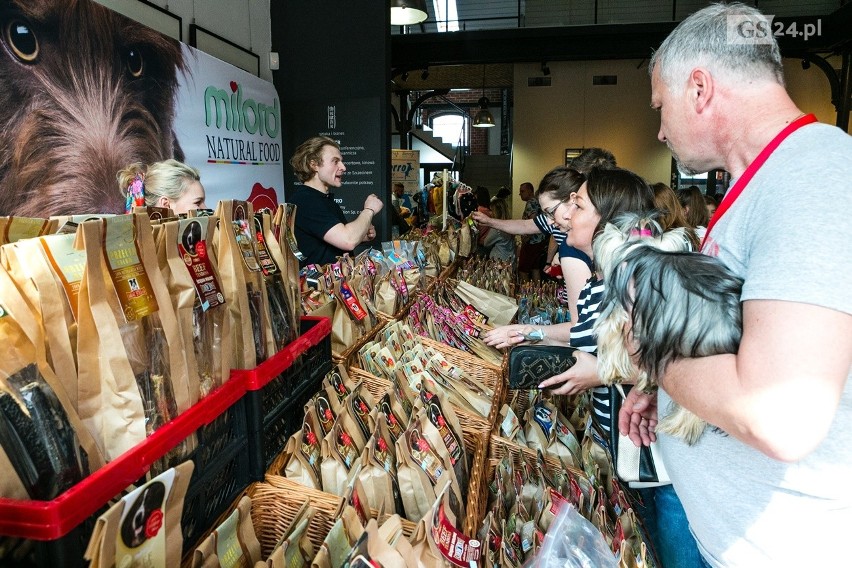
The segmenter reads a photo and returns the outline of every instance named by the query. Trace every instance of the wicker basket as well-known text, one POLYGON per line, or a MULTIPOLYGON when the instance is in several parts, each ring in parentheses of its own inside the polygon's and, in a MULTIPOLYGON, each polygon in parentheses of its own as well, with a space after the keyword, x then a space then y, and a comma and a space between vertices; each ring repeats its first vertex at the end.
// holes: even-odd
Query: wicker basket
MULTIPOLYGON (((493 427, 497 418, 504 399, 506 382, 504 378, 505 375, 500 367, 488 363, 469 353, 453 348, 441 343, 418 335, 418 339, 426 347, 430 347, 436 350, 450 363, 481 382, 493 392, 490 411, 487 420, 489 427, 493 427)), ((357 360, 354 356, 350 362, 349 371, 350 375, 354 380, 367 379, 384 380, 356 366, 357 360)))
MULTIPOLYGON (((475 536, 485 513, 484 509, 487 503, 487 486, 484 477, 487 464, 489 439, 491 427, 490 423, 480 417, 458 408, 453 408, 459 420, 468 455, 472 457, 470 465, 470 475, 468 485, 468 502, 466 506, 466 515, 463 530, 468 536, 475 536)), ((359 382, 377 399, 391 391, 392 386, 389 381, 376 377, 357 368, 351 368, 350 375, 354 381, 359 382)), ((309 491, 315 491, 282 477, 287 458, 282 451, 273 461, 267 471, 267 479, 286 480, 289 485, 309 491)), ((411 525, 413 531, 414 523, 408 521, 411 525)))

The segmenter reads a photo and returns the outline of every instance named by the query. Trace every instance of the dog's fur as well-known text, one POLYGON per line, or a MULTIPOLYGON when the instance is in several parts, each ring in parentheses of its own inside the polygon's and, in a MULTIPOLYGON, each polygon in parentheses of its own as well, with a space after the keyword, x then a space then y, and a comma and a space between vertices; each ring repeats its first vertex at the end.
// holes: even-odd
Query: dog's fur
POLYGON ((150 163, 169 158, 184 159, 172 129, 178 72, 186 72, 179 43, 89 0, 0 0, 0 127, 0 215, 47 217, 51 215, 99 212, 123 213, 124 199, 116 181, 116 172, 134 162, 150 163), (36 39, 38 54, 29 63, 15 51, 15 34, 7 33, 10 28, 20 37, 36 39))
MULTIPOLYGON (((742 280, 735 276, 717 259, 689 251, 689 246, 676 247, 679 237, 669 237, 655 227, 650 238, 629 239, 630 231, 623 226, 610 228, 610 245, 619 241, 616 232, 621 235, 622 246, 611 246, 606 268, 606 287, 603 310, 595 326, 598 337, 599 371, 602 379, 608 384, 628 378, 638 378, 636 387, 646 391, 654 388, 670 362, 683 357, 700 357, 723 353, 736 353, 742 331, 742 319, 740 303, 742 280)), ((684 408, 676 405, 656 429, 693 444, 699 440, 706 423, 684 408)), ((648 222, 631 219, 624 222, 646 226, 648 222)))

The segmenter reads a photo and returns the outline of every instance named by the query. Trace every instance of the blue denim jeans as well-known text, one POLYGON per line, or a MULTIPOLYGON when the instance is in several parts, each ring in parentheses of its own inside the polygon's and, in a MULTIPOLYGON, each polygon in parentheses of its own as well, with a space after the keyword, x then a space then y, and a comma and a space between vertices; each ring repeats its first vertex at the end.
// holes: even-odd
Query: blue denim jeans
POLYGON ((644 526, 658 557, 662 568, 705 568, 706 565, 702 559, 693 536, 690 531, 685 512, 671 484, 657 487, 637 490, 643 502, 637 504, 635 512, 644 526))

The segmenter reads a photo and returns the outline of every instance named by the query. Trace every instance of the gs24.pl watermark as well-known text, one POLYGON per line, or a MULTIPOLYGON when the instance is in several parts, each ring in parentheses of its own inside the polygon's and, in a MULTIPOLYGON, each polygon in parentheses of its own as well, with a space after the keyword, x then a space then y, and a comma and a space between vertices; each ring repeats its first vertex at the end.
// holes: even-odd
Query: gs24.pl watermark
POLYGON ((770 44, 774 38, 788 37, 793 38, 799 38, 805 41, 822 35, 822 18, 804 23, 793 20, 789 22, 774 21, 775 16, 767 15, 762 18, 748 15, 732 15, 727 17, 727 39, 729 43, 738 44, 770 44))

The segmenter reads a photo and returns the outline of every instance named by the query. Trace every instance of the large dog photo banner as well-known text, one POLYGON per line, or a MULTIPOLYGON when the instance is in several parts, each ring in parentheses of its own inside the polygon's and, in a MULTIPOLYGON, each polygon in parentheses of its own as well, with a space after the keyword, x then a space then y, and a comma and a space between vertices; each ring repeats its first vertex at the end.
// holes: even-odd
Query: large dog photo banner
POLYGON ((0 73, 4 78, 0 103, 0 215, 40 217, 89 213, 123 213, 125 200, 116 180, 117 172, 133 163, 149 164, 173 157, 199 169, 211 208, 221 199, 256 198, 256 207, 273 207, 283 196, 280 101, 272 84, 190 47, 89 0, 46 0, 37 3, 20 0, 0 0, 0 24, 6 49, 0 49, 0 73))

